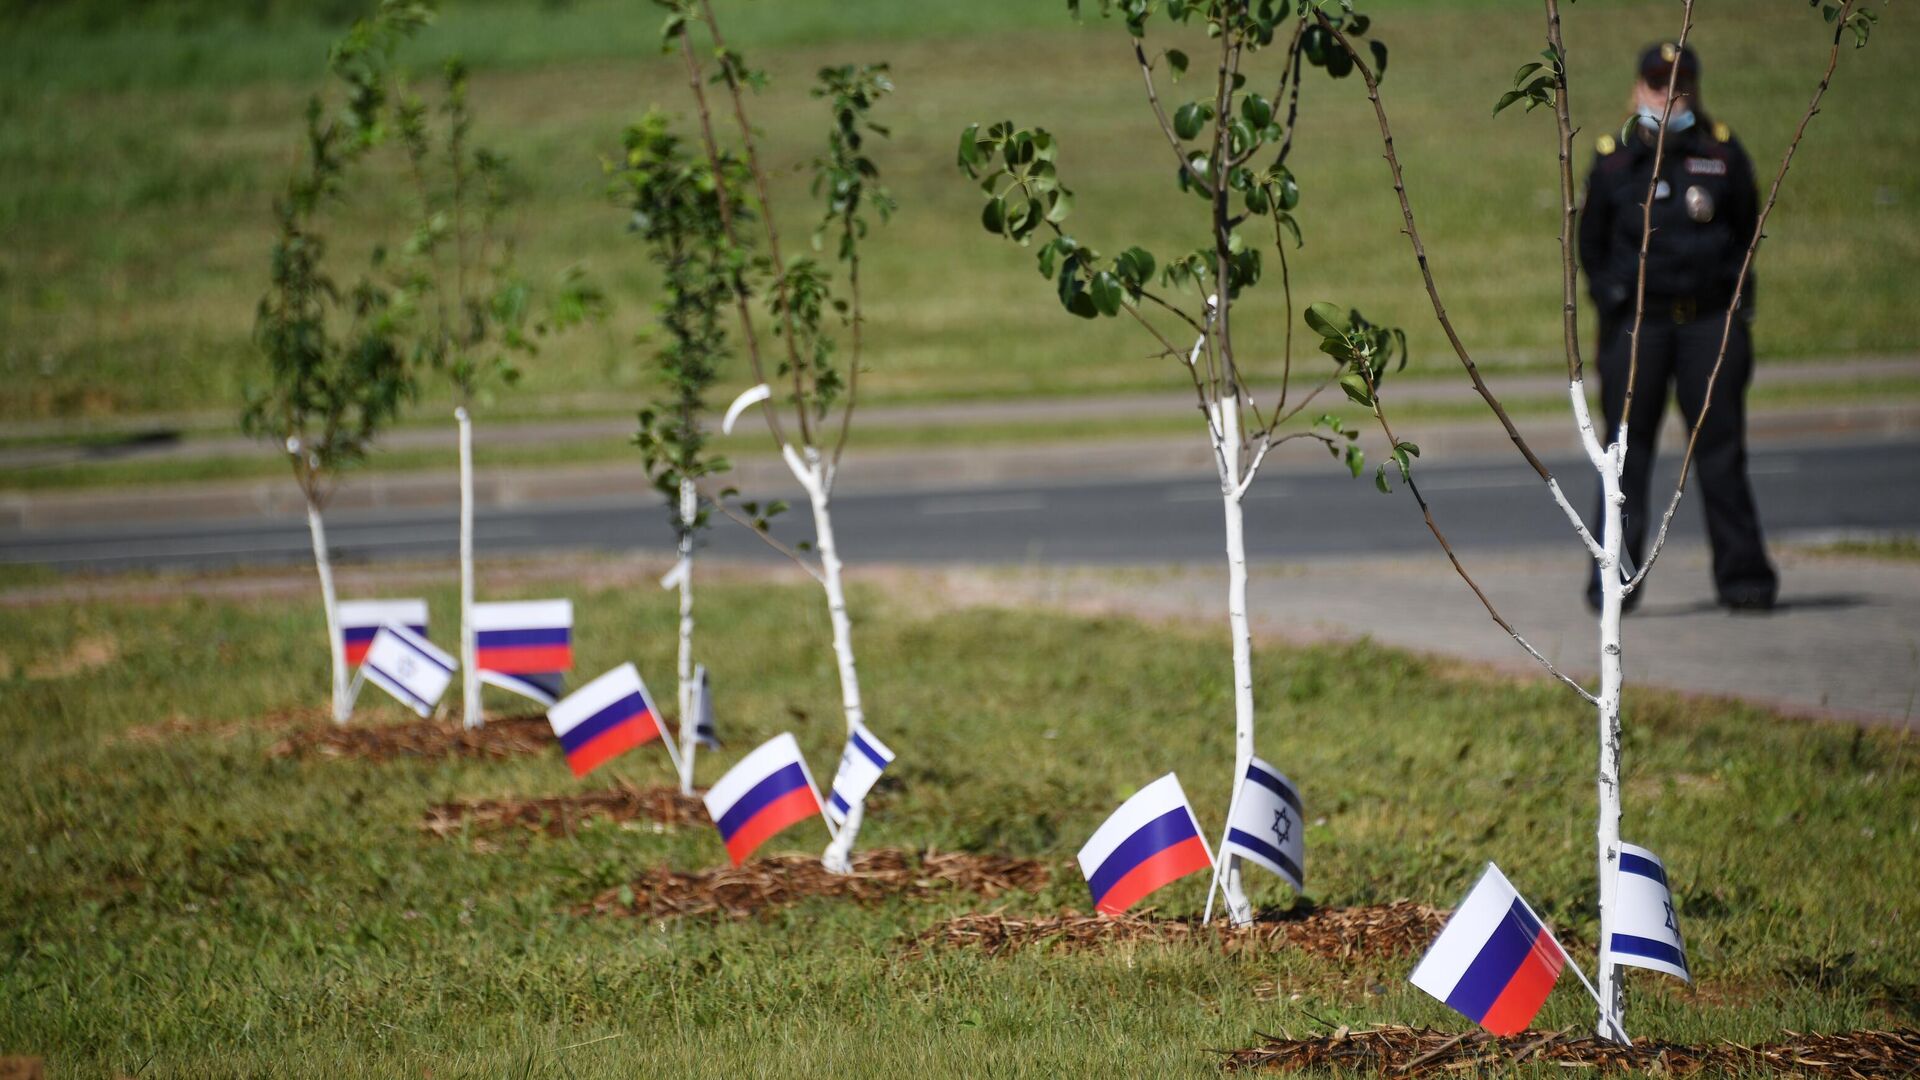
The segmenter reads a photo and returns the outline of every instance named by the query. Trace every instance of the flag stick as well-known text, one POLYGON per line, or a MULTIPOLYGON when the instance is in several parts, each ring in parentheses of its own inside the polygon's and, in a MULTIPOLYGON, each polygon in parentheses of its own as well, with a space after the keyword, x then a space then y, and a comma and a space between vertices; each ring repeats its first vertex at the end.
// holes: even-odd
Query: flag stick
MULTIPOLYGON (((685 776, 682 770, 680 753, 676 745, 676 737, 668 732, 664 723, 660 718, 660 714, 656 711, 651 714, 660 734, 660 741, 665 745, 677 777, 685 776)), ((651 706, 653 702, 649 701, 647 705, 651 706)))
POLYGON ((356 666, 355 674, 346 696, 345 708, 346 716, 350 717, 365 680, 365 664, 356 666))
POLYGON ((816 802, 821 808, 820 818, 830 834, 830 841, 838 843, 839 831, 825 811, 825 802, 819 794, 819 788, 812 775, 810 767, 807 763, 803 753, 800 757, 801 768, 816 802))
MULTIPOLYGON (((1515 893, 1522 904, 1566 958, 1567 964, 1593 999, 1622 1042, 1631 1042, 1619 1018, 1612 1013, 1584 972, 1547 924, 1516 889, 1515 893)), ((1603 963, 1607 954, 1604 941, 1600 949, 1600 959, 1603 963)))
POLYGON ((1208 892, 1205 911, 1203 915, 1203 925, 1210 923, 1214 902, 1223 870, 1223 863, 1227 857, 1228 839, 1245 780, 1244 776, 1237 778, 1230 801, 1228 813, 1223 830, 1218 856, 1213 859, 1213 870, 1208 892))

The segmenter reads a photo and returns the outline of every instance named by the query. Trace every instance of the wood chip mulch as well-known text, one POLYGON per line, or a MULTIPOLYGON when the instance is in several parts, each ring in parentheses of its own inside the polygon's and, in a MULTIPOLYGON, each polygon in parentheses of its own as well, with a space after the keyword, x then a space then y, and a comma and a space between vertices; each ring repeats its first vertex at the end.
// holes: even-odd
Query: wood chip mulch
POLYGON ((548 752, 557 745, 545 715, 535 713, 489 719, 482 728, 468 730, 457 721, 413 720, 398 724, 329 724, 298 730, 276 743, 269 752, 274 757, 356 758, 379 762, 398 759, 495 758, 548 752))
POLYGON ((1330 1035, 1299 1039, 1264 1036, 1259 1046, 1227 1052, 1222 1065, 1229 1070, 1262 1069, 1358 1072, 1400 1077, 1508 1071, 1519 1064, 1662 1076, 1718 1075, 1735 1072, 1873 1080, 1913 1076, 1920 1072, 1920 1031, 1855 1031, 1827 1036, 1786 1032, 1783 1039, 1750 1047, 1727 1042, 1702 1047, 1640 1040, 1626 1046, 1564 1031, 1495 1037, 1483 1032, 1451 1033, 1424 1028, 1390 1027, 1358 1032, 1342 1028, 1330 1035))
POLYGON ((915 940, 915 952, 934 947, 978 949, 997 956, 1029 948, 1087 950, 1119 943, 1178 943, 1200 941, 1232 947, 1293 947, 1330 960, 1399 955, 1418 952, 1432 941, 1446 920, 1447 911, 1406 901, 1380 905, 1315 909, 1239 927, 1201 925, 1197 918, 1165 919, 1131 913, 1119 916, 1085 915, 1073 911, 1062 915, 1020 919, 993 913, 967 914, 928 930, 915 940))
POLYGON ((601 915, 657 918, 712 915, 743 918, 819 896, 870 905, 894 897, 920 899, 944 892, 964 892, 990 898, 1012 891, 1040 892, 1052 876, 1047 864, 1035 860, 955 852, 876 849, 855 853, 852 873, 842 875, 826 872, 816 856, 786 855, 750 860, 743 866, 696 872, 650 869, 629 884, 605 891, 573 911, 577 915, 601 915))
POLYGON ((668 827, 709 824, 710 818, 700 796, 683 794, 676 786, 641 788, 623 785, 614 788, 560 796, 521 798, 510 797, 443 802, 430 807, 421 823, 421 829, 442 839, 468 831, 487 834, 523 830, 558 837, 571 835, 579 826, 598 818, 618 822, 644 821, 668 827))

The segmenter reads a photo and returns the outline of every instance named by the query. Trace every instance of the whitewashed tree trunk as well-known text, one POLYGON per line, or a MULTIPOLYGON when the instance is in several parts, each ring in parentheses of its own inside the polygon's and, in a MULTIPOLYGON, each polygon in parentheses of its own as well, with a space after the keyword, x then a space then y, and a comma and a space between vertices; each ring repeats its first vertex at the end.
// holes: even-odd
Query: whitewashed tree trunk
POLYGON ((1599 877, 1600 965, 1597 984, 1602 1010, 1596 1025, 1601 1038, 1626 1037, 1618 1027, 1623 1011, 1619 966, 1608 962, 1607 944, 1611 941, 1615 914, 1615 871, 1619 858, 1621 805, 1620 772, 1621 705, 1623 679, 1621 629, 1624 583, 1620 572, 1623 535, 1621 476, 1625 454, 1624 429, 1619 440, 1610 447, 1601 474, 1605 502, 1604 557, 1599 563, 1603 598, 1599 622, 1600 680, 1597 709, 1599 744, 1599 764, 1597 778, 1597 870, 1599 877))
MULTIPOLYGON (((782 446, 783 457, 807 493, 814 518, 816 547, 821 561, 821 581, 827 597, 835 653, 843 697, 843 707, 849 734, 864 721, 851 629, 842 580, 842 571, 830 513, 830 483, 819 452, 807 447, 805 459, 790 446, 782 446)), ((821 864, 832 873, 851 872, 850 856, 863 820, 863 805, 855 805, 824 853, 821 864)))
POLYGON ((1599 617, 1600 683, 1596 701, 1598 736, 1596 867, 1598 880, 1601 964, 1598 973, 1599 1012, 1595 1028, 1600 1038, 1627 1040, 1622 1024, 1623 1004, 1619 967, 1606 962, 1615 916, 1615 870, 1619 857, 1621 805, 1620 774, 1621 703, 1623 686, 1621 620, 1625 587, 1622 572, 1624 496, 1620 487, 1627 450, 1627 432, 1624 419, 1611 445, 1601 447, 1581 380, 1570 381, 1570 400, 1581 441, 1601 481, 1603 496, 1602 548, 1595 560, 1601 587, 1602 604, 1599 617))
POLYGON ((472 426, 468 411, 463 405, 454 411, 459 433, 459 470, 460 492, 459 549, 461 598, 461 662, 463 709, 463 723, 466 728, 478 728, 484 724, 477 659, 477 633, 472 622, 475 593, 473 548, 473 483, 472 426))
MULTIPOLYGON (((1228 564, 1228 609, 1232 648, 1235 716, 1234 768, 1230 790, 1236 794, 1253 756, 1255 719, 1251 654, 1251 635, 1247 601, 1248 583, 1245 548, 1242 477, 1243 459, 1239 428, 1237 392, 1231 387, 1215 409, 1210 437, 1215 441, 1223 502, 1226 553, 1228 564)), ((1236 856, 1228 857, 1221 876, 1222 893, 1230 921, 1237 926, 1252 922, 1251 906, 1245 895, 1241 860, 1236 856)))
POLYGON ((321 589, 331 658, 331 715, 335 724, 345 724, 349 719, 352 703, 350 698, 348 669, 337 609, 337 595, 333 578, 325 531, 320 509, 310 495, 307 500, 307 512, 317 572, 321 589))
POLYGON ((679 739, 681 746, 681 792, 690 796, 694 790, 694 764, 697 741, 695 727, 698 717, 694 714, 693 617, 693 524, 698 508, 697 493, 692 480, 683 478, 680 485, 678 560, 677 571, 679 595, 678 650, 677 660, 679 739))

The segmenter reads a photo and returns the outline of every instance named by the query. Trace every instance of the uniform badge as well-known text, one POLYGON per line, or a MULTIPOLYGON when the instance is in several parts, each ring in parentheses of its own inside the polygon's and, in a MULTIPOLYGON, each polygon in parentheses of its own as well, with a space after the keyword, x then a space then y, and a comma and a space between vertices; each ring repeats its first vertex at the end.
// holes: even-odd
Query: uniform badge
POLYGON ((1713 219, 1715 211, 1714 201, 1710 193, 1703 187, 1695 185, 1688 188, 1684 196, 1685 209, 1691 219, 1699 223, 1707 223, 1713 219))
POLYGON ((1688 157, 1685 162, 1686 169, 1689 174, 1722 176, 1727 175, 1727 163, 1723 160, 1717 158, 1695 157, 1688 157))

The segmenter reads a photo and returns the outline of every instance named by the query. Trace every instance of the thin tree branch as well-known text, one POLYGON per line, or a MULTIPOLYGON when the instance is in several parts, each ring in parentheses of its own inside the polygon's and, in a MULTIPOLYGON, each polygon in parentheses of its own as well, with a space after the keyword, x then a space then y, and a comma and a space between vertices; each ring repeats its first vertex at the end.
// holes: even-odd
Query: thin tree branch
POLYGON ((1692 428, 1674 493, 1663 515, 1654 543, 1624 590, 1629 594, 1645 578, 1664 546, 1673 518, 1682 499, 1701 433, 1712 403, 1712 397, 1729 345, 1733 321, 1736 317, 1757 250, 1765 234, 1765 225, 1775 205, 1785 178, 1806 130, 1815 115, 1837 69, 1842 37, 1856 0, 1845 0, 1835 21, 1834 36, 1827 65, 1807 107, 1783 156, 1747 247, 1724 321, 1721 342, 1707 385, 1700 412, 1692 428))
MULTIPOLYGON (((1465 567, 1436 521, 1430 506, 1408 470, 1403 479, 1422 512, 1425 523, 1458 575, 1478 599, 1493 621, 1552 676, 1572 689, 1590 704, 1598 704, 1598 699, 1577 681, 1559 670, 1550 660, 1522 636, 1499 611, 1465 567)), ((1391 448, 1398 448, 1400 444, 1383 410, 1370 370, 1363 363, 1358 369, 1367 383, 1373 404, 1372 410, 1391 448)))
POLYGON ((849 264, 849 284, 851 308, 849 377, 845 404, 842 413, 840 428, 831 456, 829 468, 823 480, 830 490, 843 453, 850 436, 851 420, 856 406, 861 357, 863 320, 860 284, 860 266, 857 246, 854 242, 854 225, 851 213, 842 218, 849 264))
MULTIPOLYGON (((702 134, 702 141, 714 180, 718 207, 726 239, 737 250, 742 250, 718 145, 714 132, 700 68, 690 37, 683 27, 679 35, 690 88, 695 101, 702 134)), ((731 276, 742 336, 756 385, 767 383, 756 330, 753 323, 747 285, 737 270, 731 276)), ((787 441, 777 410, 770 404, 764 404, 761 411, 777 444, 786 445, 787 441)))
MULTIPOLYGON (((768 254, 775 273, 776 299, 783 315, 790 368, 796 399, 795 405, 802 445, 811 446, 813 441, 801 371, 801 363, 786 279, 786 267, 781 256, 778 231, 774 218, 766 174, 759 161, 753 130, 746 114, 741 88, 732 64, 722 62, 721 69, 733 106, 734 115, 740 132, 745 160, 754 179, 762 211, 761 219, 768 242, 768 254)), ((727 48, 709 0, 701 0, 703 18, 716 50, 725 53, 727 48)))
POLYGON ((1132 42, 1134 54, 1141 71, 1147 98, 1158 123, 1175 156, 1180 168, 1188 172, 1190 179, 1211 195, 1215 189, 1211 181, 1192 173, 1188 167, 1186 151, 1166 115, 1158 96, 1152 76, 1152 64, 1146 54, 1142 41, 1136 37, 1132 42))
MULTIPOLYGON (((1629 339, 1629 368, 1618 432, 1612 433, 1616 441, 1624 444, 1634 397, 1640 348, 1640 333, 1644 322, 1648 256, 1653 229, 1651 215, 1661 176, 1668 139, 1668 129, 1679 73, 1679 51, 1684 48, 1692 27, 1693 0, 1684 0, 1682 28, 1675 45, 1676 57, 1669 70, 1660 124, 1656 131, 1653 165, 1643 204, 1643 225, 1638 254, 1634 318, 1629 339)), ((1548 0, 1550 9, 1554 0, 1548 0)))
POLYGON ((699 494, 732 521, 746 528, 773 549, 786 556, 818 582, 824 583, 824 577, 819 568, 797 551, 772 535, 770 530, 761 528, 751 520, 736 511, 723 500, 703 491, 699 494))
POLYGON ((1558 134, 1562 218, 1559 241, 1562 254, 1563 300, 1563 341, 1569 383, 1581 382, 1582 370, 1578 328, 1577 275, 1573 237, 1576 210, 1572 162, 1572 143, 1575 133, 1570 116, 1570 95, 1566 75, 1567 54, 1562 34, 1558 0, 1545 0, 1548 44, 1556 56, 1555 114, 1558 134))
POLYGON ((1543 481, 1551 481, 1552 475, 1524 439, 1504 407, 1488 387, 1448 316, 1434 280, 1427 254, 1417 228, 1404 183, 1403 173, 1395 148, 1391 128, 1379 94, 1377 77, 1346 37, 1317 9, 1314 14, 1323 29, 1347 51, 1355 67, 1362 76, 1380 128, 1384 150, 1409 239, 1437 320, 1479 394, 1500 421, 1514 445, 1543 481))

